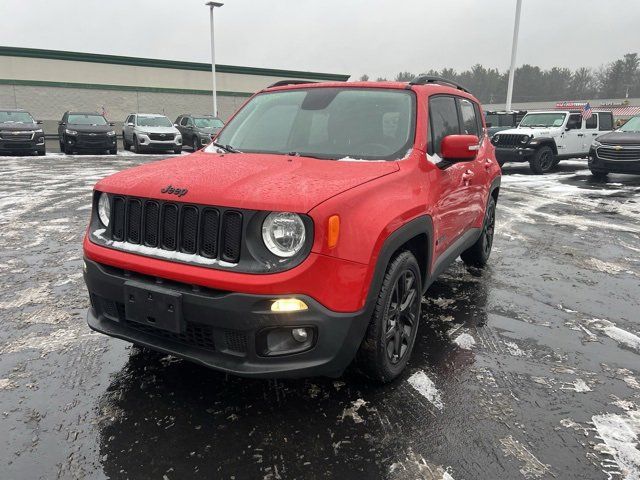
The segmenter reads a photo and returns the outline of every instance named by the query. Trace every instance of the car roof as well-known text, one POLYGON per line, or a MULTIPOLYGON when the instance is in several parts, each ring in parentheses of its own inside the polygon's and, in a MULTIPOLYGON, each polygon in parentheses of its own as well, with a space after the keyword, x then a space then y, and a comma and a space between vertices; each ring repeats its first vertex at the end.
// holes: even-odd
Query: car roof
POLYGON ((0 111, 7 112, 25 112, 29 113, 27 111, 23 109, 9 108, 0 108, 0 111))
POLYGON ((142 117, 165 117, 167 116, 163 114, 147 113, 136 113, 135 115, 142 117))
POLYGON ((67 114, 70 115, 92 115, 103 116, 103 115, 97 112, 86 112, 72 111, 68 111, 67 114))
POLYGON ((411 84, 407 82, 389 81, 358 81, 354 82, 314 82, 298 84, 298 83, 264 88, 263 92, 272 91, 318 88, 360 88, 383 89, 426 91, 429 95, 441 93, 452 94, 477 100, 473 94, 443 83, 411 84))

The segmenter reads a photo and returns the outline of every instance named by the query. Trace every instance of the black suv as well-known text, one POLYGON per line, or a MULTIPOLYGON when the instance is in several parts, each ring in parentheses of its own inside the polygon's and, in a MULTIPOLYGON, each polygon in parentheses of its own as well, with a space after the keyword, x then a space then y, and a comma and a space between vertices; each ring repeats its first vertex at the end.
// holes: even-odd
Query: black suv
POLYGON ((117 141, 115 129, 113 129, 114 123, 109 123, 102 114, 92 112, 74 112, 66 111, 59 123, 58 132, 61 151, 67 154, 71 154, 75 151, 101 151, 108 150, 110 154, 117 154, 117 141))
POLYGON ((41 126, 42 122, 34 120, 29 112, 19 109, 0 109, 0 152, 12 153, 25 152, 36 153, 39 155, 45 155, 45 137, 44 132, 41 126))
POLYGON ((193 151, 199 150, 203 146, 208 144, 224 126, 224 122, 219 118, 209 115, 202 115, 182 114, 176 119, 175 124, 182 136, 183 141, 183 145, 187 145, 192 147, 193 151))
POLYGON ((633 117, 618 129, 614 131, 598 137, 594 140, 591 146, 588 159, 589 168, 594 176, 599 177, 604 177, 609 173, 621 173, 640 174, 640 115, 633 117))

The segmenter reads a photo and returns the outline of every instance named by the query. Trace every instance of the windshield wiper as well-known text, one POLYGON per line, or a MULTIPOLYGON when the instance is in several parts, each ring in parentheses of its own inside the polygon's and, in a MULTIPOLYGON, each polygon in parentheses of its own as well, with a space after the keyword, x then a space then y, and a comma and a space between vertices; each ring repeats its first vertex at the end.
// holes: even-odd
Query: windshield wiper
POLYGON ((224 150, 229 153, 242 153, 241 151, 236 149, 230 145, 229 144, 225 145, 219 143, 214 141, 212 144, 217 147, 224 150))

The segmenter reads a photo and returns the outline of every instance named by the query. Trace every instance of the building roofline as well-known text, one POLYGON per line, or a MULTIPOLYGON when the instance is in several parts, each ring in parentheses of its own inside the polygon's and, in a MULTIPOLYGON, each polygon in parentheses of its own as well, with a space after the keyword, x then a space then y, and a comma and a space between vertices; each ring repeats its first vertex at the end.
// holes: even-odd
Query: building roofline
MULTIPOLYGON (((181 61, 100 54, 16 47, 0 46, 0 56, 7 56, 84 62, 134 66, 140 67, 165 68, 211 72, 211 63, 187 62, 181 61)), ((266 76, 299 78, 329 81, 347 81, 351 75, 276 69, 216 64, 216 71, 223 73, 266 76)))

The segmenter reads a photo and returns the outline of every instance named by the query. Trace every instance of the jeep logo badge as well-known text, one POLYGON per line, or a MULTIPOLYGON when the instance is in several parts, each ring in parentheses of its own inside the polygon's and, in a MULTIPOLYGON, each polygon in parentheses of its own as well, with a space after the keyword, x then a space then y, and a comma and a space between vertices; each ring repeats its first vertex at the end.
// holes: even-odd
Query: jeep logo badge
POLYGON ((172 185, 168 185, 168 186, 162 189, 161 188, 161 193, 164 193, 176 195, 176 196, 181 197, 185 195, 188 191, 188 189, 184 189, 173 187, 172 185))

